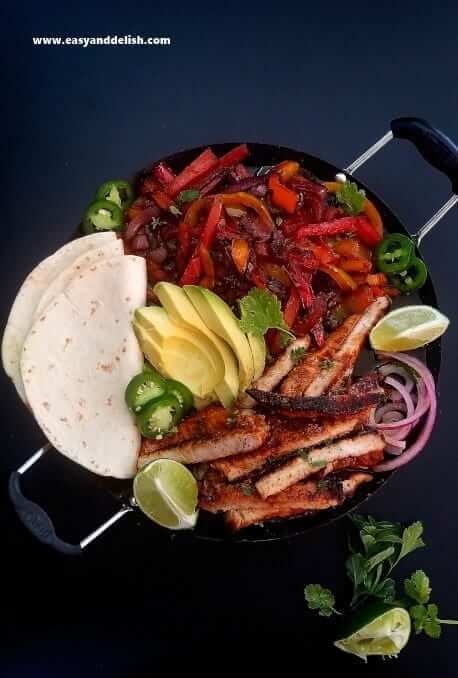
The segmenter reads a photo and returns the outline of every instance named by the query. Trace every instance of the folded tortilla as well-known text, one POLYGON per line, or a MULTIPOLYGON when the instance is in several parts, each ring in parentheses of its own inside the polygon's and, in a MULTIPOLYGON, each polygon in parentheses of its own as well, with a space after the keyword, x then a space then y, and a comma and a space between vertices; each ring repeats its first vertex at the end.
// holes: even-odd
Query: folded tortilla
POLYGON ((143 369, 143 357, 131 325, 134 310, 146 303, 146 267, 144 258, 129 255, 102 261, 80 272, 35 321, 24 344, 20 366, 27 398, 36 420, 49 440, 60 452, 86 468, 100 475, 129 479, 135 474, 137 457, 140 446, 140 435, 133 416, 129 411, 124 400, 125 389, 131 378, 143 369))
POLYGON ((63 246, 59 250, 36 266, 26 279, 20 289, 13 304, 4 333, 2 343, 2 361, 5 371, 12 380, 21 399, 26 403, 26 397, 20 373, 19 364, 23 344, 33 322, 36 308, 45 291, 55 278, 79 257, 89 251, 106 245, 116 239, 116 235, 112 232, 103 232, 79 238, 63 246))
POLYGON ((101 247, 90 250, 80 256, 69 266, 62 271, 50 284, 44 292, 37 305, 35 312, 35 317, 40 316, 53 299, 59 295, 67 286, 74 277, 81 272, 96 263, 105 259, 110 259, 117 256, 121 256, 125 253, 122 239, 116 239, 101 247))

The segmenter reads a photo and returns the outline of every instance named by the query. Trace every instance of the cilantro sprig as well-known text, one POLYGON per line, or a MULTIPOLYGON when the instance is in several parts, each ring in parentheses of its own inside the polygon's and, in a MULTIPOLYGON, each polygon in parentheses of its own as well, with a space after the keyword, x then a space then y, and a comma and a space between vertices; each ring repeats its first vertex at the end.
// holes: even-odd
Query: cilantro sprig
POLYGON ((359 188, 355 182, 347 181, 343 183, 336 193, 336 198, 341 207, 350 215, 358 215, 363 209, 365 198, 365 191, 359 188))
POLYGON ((279 299, 267 289, 252 288, 248 294, 239 301, 241 317, 239 322, 241 330, 246 333, 250 333, 256 336, 264 336, 269 329, 275 329, 294 339, 295 335, 288 328, 284 320, 279 299))
MULTIPOLYGON (((430 601, 432 591, 429 578, 423 570, 417 570, 403 580, 403 594, 399 598, 396 589, 396 582, 391 576, 395 568, 404 558, 425 545, 423 538, 423 524, 417 521, 405 527, 400 524, 387 521, 378 521, 370 516, 354 515, 351 519, 355 528, 349 536, 348 545, 350 553, 345 563, 346 573, 352 585, 352 596, 348 606, 349 617, 357 608, 374 599, 396 606, 404 607, 409 613, 416 634, 425 633, 428 637, 436 639, 440 637, 442 624, 458 625, 458 620, 439 618, 438 606, 430 601)), ((310 610, 316 610, 322 617, 340 613, 336 608, 335 598, 333 592, 317 584, 308 584, 304 590, 305 599, 310 610)))
POLYGON ((305 348, 300 346, 298 347, 293 349, 290 354, 290 357, 293 364, 296 365, 302 361, 305 356, 307 352, 305 348))
POLYGON ((305 599, 310 610, 317 610, 319 615, 327 617, 331 616, 333 613, 338 615, 342 614, 335 608, 335 597, 331 590, 323 587, 318 584, 310 584, 304 588, 304 593, 305 599))
POLYGON ((438 618, 439 611, 437 605, 429 602, 432 591, 429 578, 423 570, 417 570, 408 578, 404 580, 404 591, 406 595, 417 603, 409 608, 409 613, 413 622, 415 631, 417 635, 423 632, 431 638, 436 639, 441 636, 441 625, 445 624, 458 625, 458 620, 442 619, 438 618))

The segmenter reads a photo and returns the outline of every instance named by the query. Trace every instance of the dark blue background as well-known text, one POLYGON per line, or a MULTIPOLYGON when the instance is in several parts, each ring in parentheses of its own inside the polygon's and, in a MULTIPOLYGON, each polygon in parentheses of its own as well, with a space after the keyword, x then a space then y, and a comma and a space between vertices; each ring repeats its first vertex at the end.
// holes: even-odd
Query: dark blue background
MULTIPOLYGON (((28 270, 67 239, 97 185, 113 175, 125 176, 174 150, 206 143, 245 139, 277 143, 305 150, 343 167, 386 131, 391 117, 420 114, 458 139, 456 71, 458 10, 454 1, 425 5, 416 2, 352 3, 213 3, 131 2, 90 4, 15 3, 3 10, 3 155, 1 326, 17 289, 28 270), (32 36, 128 34, 171 36, 171 47, 32 47, 32 36)), ((345 521, 291 542, 241 547, 173 543, 138 517, 128 516, 79 559, 61 558, 35 542, 19 525, 6 500, 6 476, 41 443, 41 436, 2 375, 2 550, 1 646, 0 673, 9 677, 137 676, 167 670, 180 659, 192 669, 218 671, 232 664, 238 672, 279 664, 285 671, 340 670, 360 670, 358 662, 331 649, 332 625, 305 612, 303 585, 316 580, 342 591, 345 521)), ((446 337, 440 391, 440 416, 429 448, 367 505, 367 510, 384 518, 424 521, 428 548, 412 556, 409 569, 421 566, 429 572, 443 616, 458 615, 456 564, 458 531, 456 434, 457 248, 455 211, 423 245, 442 308, 453 320, 446 337)), ((393 143, 363 169, 359 175, 388 201, 414 231, 449 195, 449 182, 427 167, 411 147, 393 143)), ((65 535, 76 540, 106 517, 116 506, 64 460, 49 458, 27 478, 26 490, 47 504, 65 535)), ((413 640, 395 663, 370 662, 371 675, 456 676, 454 665, 457 630, 447 628, 441 641, 413 640)))

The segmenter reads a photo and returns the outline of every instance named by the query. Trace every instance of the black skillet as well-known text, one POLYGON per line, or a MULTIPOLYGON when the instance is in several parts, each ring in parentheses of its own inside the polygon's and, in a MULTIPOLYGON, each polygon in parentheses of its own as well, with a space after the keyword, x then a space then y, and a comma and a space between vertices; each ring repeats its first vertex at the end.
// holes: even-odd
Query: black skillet
MULTIPOLYGON (((353 510, 384 485, 391 476, 393 472, 377 475, 374 480, 358 490, 354 497, 346 501, 342 506, 300 517, 275 521, 246 529, 233 537, 228 534, 221 517, 201 512, 197 526, 192 532, 175 532, 176 537, 184 540, 199 539, 219 541, 250 542, 274 541, 300 535, 315 527, 326 525, 353 510)), ((458 147, 441 132, 424 121, 417 118, 401 118, 391 122, 391 131, 343 172, 348 176, 394 137, 410 140, 426 160, 450 179, 454 195, 444 207, 414 239, 418 246, 422 237, 454 203, 458 192, 458 147)), ((70 544, 57 537, 51 519, 43 509, 22 495, 19 478, 32 464, 28 462, 11 475, 9 487, 10 498, 20 519, 36 538, 62 553, 77 554, 122 515, 132 510, 131 499, 132 481, 119 481, 114 479, 96 477, 97 484, 118 498, 122 503, 120 510, 114 517, 78 544, 70 544)), ((248 143, 250 151, 250 165, 256 170, 262 167, 276 164, 284 160, 295 160, 323 181, 332 181, 342 170, 322 160, 303 152, 280 146, 256 143, 248 143)), ((391 209, 358 179, 358 184, 364 188, 370 200, 374 202, 380 213, 387 231, 410 234, 391 209)), ((206 147, 202 146, 177 153, 162 159, 178 173, 206 147)), ((421 356, 426 362, 437 381, 439 375, 441 355, 441 345, 438 339, 428 346, 421 356)), ((411 295, 406 303, 422 303, 437 307, 437 300, 432 281, 430 277, 418 295, 411 295)), ((213 149, 219 157, 238 143, 212 144, 213 149)), ((371 351, 366 351, 362 361, 366 364, 371 357, 371 351)), ((88 476, 95 476, 87 471, 88 476)))

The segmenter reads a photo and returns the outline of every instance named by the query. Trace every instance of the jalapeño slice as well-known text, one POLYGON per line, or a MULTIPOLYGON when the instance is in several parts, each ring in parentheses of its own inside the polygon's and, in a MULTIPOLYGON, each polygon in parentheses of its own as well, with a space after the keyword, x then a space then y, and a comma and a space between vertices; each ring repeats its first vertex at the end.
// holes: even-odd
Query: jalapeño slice
POLYGON ((112 202, 105 200, 98 200, 89 206, 83 219, 82 225, 82 229, 85 234, 89 234, 104 231, 119 231, 123 226, 123 215, 119 206, 112 202))
POLYGON ((375 251, 375 257, 378 270, 385 273, 394 273, 402 271, 406 269, 413 254, 414 247, 411 239, 402 234, 395 233, 387 236, 377 247, 375 251))
POLYGON ((149 438, 156 438, 165 434, 175 427, 180 420, 182 415, 182 409, 180 403, 174 395, 167 393, 160 398, 146 404, 142 410, 137 414, 137 421, 143 436, 149 438))
POLYGON ((423 286, 427 279, 428 272, 426 266, 422 260, 416 257, 412 257, 409 262, 406 269, 400 272, 390 275, 389 278, 390 283, 394 286, 401 292, 405 294, 409 294, 419 289, 423 286))
POLYGON ((122 209, 125 209, 132 201, 134 196, 132 187, 126 180, 112 180, 104 183, 98 188, 96 195, 96 201, 104 200, 112 202, 122 209))
POLYGON ((166 385, 165 381, 157 372, 153 371, 145 371, 135 376, 128 384, 125 395, 126 402, 130 410, 136 413, 140 412, 143 407, 151 401, 156 399, 165 394, 166 390, 166 385))
POLYGON ((193 396, 189 389, 185 385, 180 382, 173 380, 167 380, 166 387, 168 392, 175 396, 181 405, 182 407, 183 415, 187 414, 194 406, 193 396))

